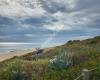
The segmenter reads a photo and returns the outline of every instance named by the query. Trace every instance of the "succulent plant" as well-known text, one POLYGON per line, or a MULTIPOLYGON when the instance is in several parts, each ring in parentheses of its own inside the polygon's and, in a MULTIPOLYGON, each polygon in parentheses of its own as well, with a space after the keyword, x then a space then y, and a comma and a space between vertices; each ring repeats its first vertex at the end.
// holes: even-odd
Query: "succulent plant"
POLYGON ((70 52, 65 49, 63 49, 59 55, 55 56, 53 57, 55 58, 50 59, 49 63, 50 61, 50 67, 54 68, 55 69, 59 69, 66 68, 72 64, 72 56, 70 52))

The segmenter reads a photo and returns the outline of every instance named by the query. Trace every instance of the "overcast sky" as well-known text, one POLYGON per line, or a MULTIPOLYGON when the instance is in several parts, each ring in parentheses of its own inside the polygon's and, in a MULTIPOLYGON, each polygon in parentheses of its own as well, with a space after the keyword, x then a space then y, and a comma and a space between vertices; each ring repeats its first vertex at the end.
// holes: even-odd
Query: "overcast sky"
POLYGON ((0 42, 19 42, 32 43, 40 45, 45 46, 49 44, 51 45, 58 44, 62 44, 66 42, 71 39, 84 39, 99 35, 100 35, 100 0, 0 0, 0 42), (45 45, 42 45, 43 44, 45 45))

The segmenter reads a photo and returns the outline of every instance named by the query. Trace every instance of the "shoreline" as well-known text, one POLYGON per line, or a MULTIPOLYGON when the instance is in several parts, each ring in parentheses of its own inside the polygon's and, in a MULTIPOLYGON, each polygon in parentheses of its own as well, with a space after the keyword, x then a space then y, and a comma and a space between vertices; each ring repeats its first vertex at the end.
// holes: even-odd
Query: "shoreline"
MULTIPOLYGON (((1 62, 12 59, 13 58, 18 56, 18 57, 26 55, 35 51, 37 50, 34 48, 32 48, 30 49, 23 50, 19 51, 21 50, 17 51, 13 51, 13 50, 9 52, 5 53, 0 53, 0 62, 1 62)), ((51 48, 47 48, 43 49, 43 51, 44 53, 50 50, 54 49, 54 47, 49 47, 51 48)))
POLYGON ((14 51, 5 53, 0 53, 0 62, 2 62, 6 60, 8 60, 16 56, 22 56, 35 51, 35 49, 31 49, 29 50, 18 51, 14 51))

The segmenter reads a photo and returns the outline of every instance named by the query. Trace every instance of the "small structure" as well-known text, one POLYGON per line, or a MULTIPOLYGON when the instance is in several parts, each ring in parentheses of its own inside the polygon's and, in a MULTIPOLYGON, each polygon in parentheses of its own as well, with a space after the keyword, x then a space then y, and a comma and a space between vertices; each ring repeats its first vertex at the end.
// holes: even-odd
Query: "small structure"
POLYGON ((90 74, 88 69, 84 69, 83 68, 82 73, 83 80, 90 80, 89 77, 90 79, 90 74))

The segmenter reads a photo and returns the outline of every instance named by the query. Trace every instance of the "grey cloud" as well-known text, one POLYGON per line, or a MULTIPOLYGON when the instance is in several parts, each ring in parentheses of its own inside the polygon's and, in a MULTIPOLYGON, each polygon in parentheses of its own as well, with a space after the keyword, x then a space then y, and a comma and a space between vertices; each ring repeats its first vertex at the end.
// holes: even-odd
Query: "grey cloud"
POLYGON ((90 9, 95 8, 99 8, 100 2, 100 0, 78 0, 76 6, 76 8, 83 10, 85 9, 89 9, 90 7, 90 9))
MULTIPOLYGON (((100 10, 99 6, 100 8, 100 0, 72 0, 74 5, 74 7, 72 8, 69 6, 73 3, 68 4, 67 1, 61 0, 56 0, 58 1, 54 0, 50 0, 50 1, 45 0, 41 0, 44 10, 45 10, 52 16, 56 13, 59 12, 61 12, 63 16, 61 18, 57 18, 61 15, 57 15, 59 16, 54 18, 55 17, 51 17, 52 19, 56 19, 57 22, 59 23, 59 22, 65 25, 65 27, 70 26, 68 27, 72 27, 72 29, 78 29, 78 28, 83 30, 85 29, 82 29, 82 27, 87 28, 93 29, 93 28, 95 29, 96 28, 100 29, 99 24, 100 10)), ((50 22, 51 25, 53 22, 50 22)))
MULTIPOLYGON (((30 34, 32 33, 36 34, 38 31, 39 35, 46 34, 48 32, 52 33, 56 31, 60 24, 61 25, 65 26, 63 28, 65 29, 60 28, 61 31, 68 31, 80 30, 83 35, 82 30, 83 32, 87 30, 89 30, 92 34, 93 30, 95 30, 99 31, 100 27, 100 0, 39 0, 41 4, 42 5, 41 10, 34 7, 31 2, 35 1, 34 0, 30 0, 27 2, 24 1, 26 0, 20 1, 22 0, 14 0, 17 6, 13 6, 14 8, 13 7, 12 9, 12 5, 8 5, 8 7, 11 9, 7 10, 3 10, 5 9, 4 5, 1 11, 0 9, 0 15, 2 14, 2 16, 0 16, 0 31, 0 35, 7 35, 9 32, 9 35, 13 34, 20 35, 28 33, 30 34), (18 29, 19 27, 24 28, 20 31, 17 31, 17 27, 18 29), (6 12, 6 11, 8 12, 3 14, 2 11, 6 12), (73 1, 70 3, 68 3, 68 1, 73 1), (13 19, 11 18, 12 16, 13 18, 13 19), (46 27, 43 26, 47 25, 46 26, 46 27), (18 18, 15 17, 17 16, 18 18), (27 29, 23 29, 25 28, 27 29), (17 12, 14 12, 15 11, 17 12), (52 28, 53 27, 55 28, 52 28)), ((17 37, 19 40, 17 41, 31 41, 31 39, 27 39, 24 37, 23 39, 19 39, 20 37, 21 36, 17 37)), ((11 41, 15 41, 18 39, 12 39, 11 41)), ((7 41, 10 41, 10 39, 9 37, 9 40, 7 41)), ((76 33, 78 31, 74 32, 76 33)), ((10 4, 11 4, 11 2, 9 3, 10 4)), ((0 7, 2 6, 1 4, 0 7)))
POLYGON ((61 2, 60 4, 58 1, 58 3, 52 0, 50 1, 45 0, 41 0, 42 6, 46 11, 52 13, 56 13, 58 11, 66 11, 66 8, 64 4, 63 6, 61 2))

